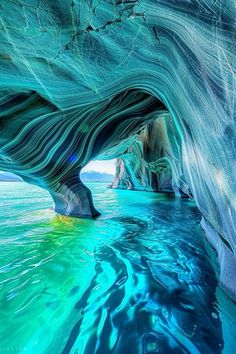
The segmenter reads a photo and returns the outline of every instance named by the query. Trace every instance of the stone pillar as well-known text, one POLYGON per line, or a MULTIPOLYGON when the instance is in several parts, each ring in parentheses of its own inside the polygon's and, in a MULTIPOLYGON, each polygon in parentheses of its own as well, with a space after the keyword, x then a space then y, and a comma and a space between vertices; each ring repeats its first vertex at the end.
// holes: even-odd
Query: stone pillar
POLYGON ((74 175, 69 178, 68 177, 64 180, 59 182, 55 190, 49 189, 49 191, 55 203, 55 211, 60 214, 75 217, 87 217, 89 218, 97 216, 101 214, 94 208, 92 197, 92 194, 88 187, 85 186, 82 182, 78 173, 78 175, 74 175))

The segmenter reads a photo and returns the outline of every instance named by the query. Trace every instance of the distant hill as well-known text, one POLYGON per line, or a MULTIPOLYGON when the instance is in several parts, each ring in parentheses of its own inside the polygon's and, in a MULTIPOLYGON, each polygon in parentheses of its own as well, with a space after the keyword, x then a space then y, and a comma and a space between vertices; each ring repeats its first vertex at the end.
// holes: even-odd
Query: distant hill
POLYGON ((111 174, 107 173, 102 173, 94 171, 90 171, 86 172, 82 172, 80 175, 82 181, 87 182, 112 182, 114 178, 115 177, 111 174))
MULTIPOLYGON (((112 182, 114 178, 115 177, 111 174, 107 173, 102 173, 94 171, 89 171, 87 172, 82 172, 80 176, 81 176, 82 181, 87 182, 112 182)), ((22 181, 22 179, 16 175, 12 174, 14 173, 0 171, 0 181, 17 182, 22 181)))
POLYGON ((21 178, 14 174, 9 172, 4 172, 0 171, 0 181, 16 182, 21 182, 22 180, 21 178))

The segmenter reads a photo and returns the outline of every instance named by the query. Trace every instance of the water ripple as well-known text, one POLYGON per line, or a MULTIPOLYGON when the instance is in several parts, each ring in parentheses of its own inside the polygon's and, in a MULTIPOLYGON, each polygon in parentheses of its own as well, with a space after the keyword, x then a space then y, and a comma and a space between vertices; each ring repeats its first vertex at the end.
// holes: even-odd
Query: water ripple
MULTIPOLYGON (((14 198, 9 199, 2 218, 0 261, 0 296, 1 306, 0 329, 0 343, 3 348, 21 348, 26 353, 41 353, 114 354, 195 353, 233 353, 236 332, 235 307, 217 286, 217 281, 212 266, 212 261, 216 262, 215 254, 211 253, 211 261, 204 244, 204 236, 199 224, 200 216, 194 204, 185 200, 173 200, 161 195, 151 193, 107 190, 103 185, 93 185, 96 205, 100 205, 102 216, 95 220, 80 220, 57 216, 50 208, 51 201, 46 192, 20 183, 19 189, 13 189, 17 199, 18 213, 11 213, 16 207, 14 198), (20 208, 20 197, 24 198, 24 207, 20 208), (105 204, 108 197, 110 204, 105 204), (39 209, 35 210, 36 202, 39 209), (42 202, 46 209, 42 209, 42 202)), ((13 184, 4 188, 8 196, 13 184)))

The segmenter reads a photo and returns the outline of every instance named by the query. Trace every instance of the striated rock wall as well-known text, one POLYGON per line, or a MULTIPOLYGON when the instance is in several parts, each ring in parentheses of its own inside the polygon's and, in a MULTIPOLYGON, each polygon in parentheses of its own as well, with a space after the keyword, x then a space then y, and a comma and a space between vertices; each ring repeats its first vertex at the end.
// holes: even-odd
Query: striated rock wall
POLYGON ((92 203, 91 195, 79 179, 80 169, 91 159, 116 146, 120 147, 121 143, 166 112, 170 113, 182 142, 181 163, 184 177, 204 218, 207 232, 215 242, 211 241, 218 251, 221 268, 221 280, 232 295, 236 297, 236 270, 235 266, 236 252, 236 232, 235 228, 236 212, 236 143, 235 122, 236 68, 235 1, 185 0, 89 1, 76 0, 70 1, 58 0, 47 2, 40 0, 2 0, 0 6, 0 68, 1 72, 0 95, 0 169, 14 172, 30 183, 34 183, 49 190, 55 201, 57 211, 69 215, 97 215, 92 203), (227 269, 231 269, 231 277, 226 277, 227 269))
POLYGON ((182 144, 181 139, 176 129, 174 122, 169 114, 165 114, 147 125, 139 134, 136 134, 135 140, 130 141, 130 146, 117 158, 116 167, 116 174, 113 182, 110 187, 113 188, 130 189, 163 192, 173 192, 177 195, 191 195, 191 193, 185 180, 184 181, 182 162, 182 144))

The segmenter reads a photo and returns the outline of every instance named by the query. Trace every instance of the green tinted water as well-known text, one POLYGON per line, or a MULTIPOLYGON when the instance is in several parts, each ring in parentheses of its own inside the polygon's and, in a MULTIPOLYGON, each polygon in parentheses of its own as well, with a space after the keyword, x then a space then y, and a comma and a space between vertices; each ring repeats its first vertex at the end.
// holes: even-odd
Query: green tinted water
MULTIPOLYGON (((204 235, 199 225, 200 216, 194 204, 186 200, 175 199, 167 195, 143 192, 121 191, 106 189, 103 183, 95 183, 89 185, 93 193, 96 206, 102 215, 95 220, 69 218, 56 215, 52 209, 52 200, 47 192, 36 187, 22 183, 8 183, 0 182, 1 198, 0 275, 0 352, 29 353, 75 353, 79 354, 138 353, 235 353, 236 341, 236 315, 235 306, 219 288, 204 245, 204 235)), ((213 261, 216 254, 211 251, 213 261)))

